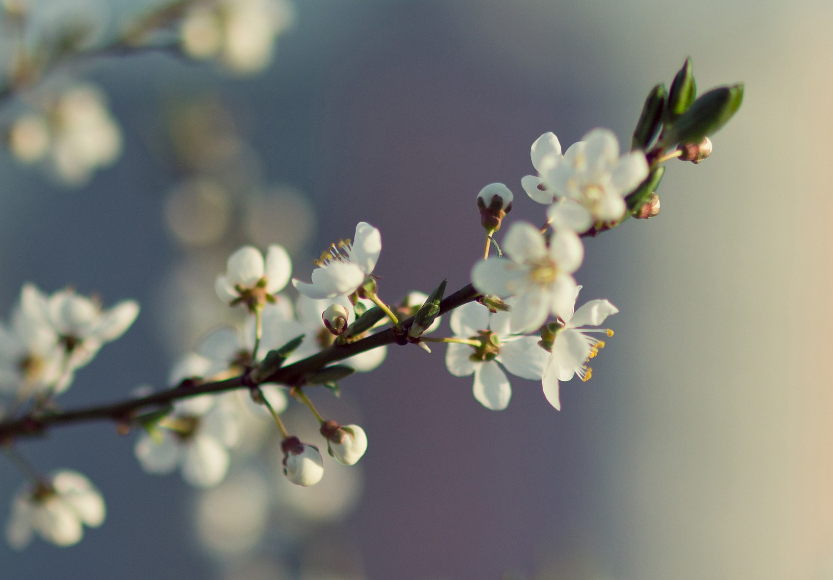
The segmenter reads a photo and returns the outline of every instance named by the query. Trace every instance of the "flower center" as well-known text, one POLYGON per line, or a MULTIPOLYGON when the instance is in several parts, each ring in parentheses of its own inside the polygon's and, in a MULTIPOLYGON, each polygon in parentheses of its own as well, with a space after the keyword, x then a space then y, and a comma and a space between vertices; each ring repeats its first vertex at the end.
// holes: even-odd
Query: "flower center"
POLYGON ((587 183, 581 189, 581 201, 583 205, 595 213, 593 210, 597 209, 601 204, 605 195, 604 189, 596 183, 587 183))
POLYGON ((497 335, 491 331, 487 330, 481 330, 478 335, 471 337, 471 340, 480 341, 480 346, 474 347, 474 352, 470 356, 470 360, 474 362, 485 362, 494 360, 500 352, 500 341, 497 335))
POLYGON ((529 278, 533 284, 543 286, 549 286, 555 281, 558 275, 558 269, 556 264, 552 259, 545 257, 538 261, 532 263, 532 267, 529 273, 529 278))
POLYGON ((321 255, 318 259, 313 261, 314 265, 324 268, 334 262, 349 263, 349 253, 352 247, 352 243, 350 239, 341 239, 338 243, 334 243, 325 251, 321 255))
POLYGON ((45 360, 41 357, 31 353, 20 359, 18 363, 18 368, 26 382, 34 382, 43 373, 45 366, 45 360))

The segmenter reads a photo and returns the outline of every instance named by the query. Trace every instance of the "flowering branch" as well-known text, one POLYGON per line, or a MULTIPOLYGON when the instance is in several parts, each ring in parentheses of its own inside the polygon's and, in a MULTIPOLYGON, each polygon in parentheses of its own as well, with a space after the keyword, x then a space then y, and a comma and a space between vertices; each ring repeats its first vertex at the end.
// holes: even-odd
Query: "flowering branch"
MULTIPOLYGON (((0 422, 0 441, 8 442, 16 438, 42 435, 51 428, 71 424, 96 421, 113 421, 127 425, 143 409, 163 406, 179 400, 206 394, 217 393, 254 386, 249 375, 244 374, 224 380, 197 384, 187 382, 175 387, 143 397, 106 405, 87 407, 69 411, 45 414, 30 413, 21 418, 0 422)), ((306 376, 330 364, 369 350, 394 343, 402 345, 408 344, 407 333, 414 321, 414 316, 401 323, 405 333, 398 334, 391 328, 352 343, 336 344, 317 354, 277 370, 269 376, 262 379, 257 383, 275 383, 287 385, 303 384, 306 376)), ((477 299, 480 295, 470 283, 440 302, 440 315, 477 299)))

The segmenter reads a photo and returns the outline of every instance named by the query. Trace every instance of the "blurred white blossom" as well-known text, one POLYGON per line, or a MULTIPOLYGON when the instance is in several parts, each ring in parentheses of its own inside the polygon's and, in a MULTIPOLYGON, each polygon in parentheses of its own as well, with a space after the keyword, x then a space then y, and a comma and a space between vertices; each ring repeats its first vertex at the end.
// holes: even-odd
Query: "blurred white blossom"
POLYGON ((49 480, 36 486, 28 485, 21 488, 13 498, 10 518, 6 530, 6 537, 12 547, 18 550, 28 546, 35 531, 45 540, 60 546, 67 546, 75 544, 80 541, 83 535, 82 524, 92 527, 99 527, 105 519, 105 504, 100 492, 86 477, 76 471, 62 470, 54 473, 49 480))
POLYGON ((287 0, 210 0, 191 4, 182 22, 181 34, 183 50, 192 57, 200 59, 215 58, 229 71, 239 74, 251 74, 260 71, 270 63, 276 37, 291 26, 294 20, 294 9, 287 0))
POLYGON ((221 300, 231 305, 244 304, 253 310, 275 300, 274 295, 285 287, 291 276, 292 265, 290 256, 282 246, 274 244, 268 248, 265 260, 260 251, 252 246, 244 246, 232 254, 228 259, 226 273, 217 277, 214 288, 221 300))

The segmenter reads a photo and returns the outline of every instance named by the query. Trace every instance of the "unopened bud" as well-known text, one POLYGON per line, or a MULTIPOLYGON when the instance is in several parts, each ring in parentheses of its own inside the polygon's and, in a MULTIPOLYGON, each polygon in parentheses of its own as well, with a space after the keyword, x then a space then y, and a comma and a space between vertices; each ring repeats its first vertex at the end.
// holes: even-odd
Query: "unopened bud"
POLYGON ((349 314, 346 308, 340 304, 331 304, 322 314, 322 319, 325 326, 330 333, 337 336, 342 334, 346 330, 348 323, 348 318, 349 314))
POLYGON ((320 430, 322 434, 328 441, 328 453, 340 463, 347 465, 353 465, 359 461, 366 451, 368 442, 366 434, 360 426, 352 424, 344 426, 340 426, 333 421, 326 421, 322 425, 320 430))
POLYGON ((698 164, 707 158, 712 153, 713 147, 711 140, 707 136, 700 144, 682 144, 678 146, 678 150, 681 151, 680 160, 685 161, 689 161, 693 163, 698 164))
POLYGON ((477 196, 477 205, 481 214, 481 224, 487 232, 492 233, 500 229, 502 220, 512 208, 513 194, 503 183, 493 183, 484 187, 477 196))
POLYGON ((323 460, 317 446, 302 443, 295 435, 283 440, 281 445, 284 456, 282 463, 284 474, 291 483, 305 487, 317 484, 323 478, 323 460))
POLYGON ((499 311, 503 311, 505 312, 510 310, 510 306, 504 301, 496 296, 488 295, 484 295, 476 299, 479 303, 487 307, 491 313, 495 313, 499 311))
POLYGON ((640 219, 648 219, 657 216, 660 212, 660 198, 654 191, 648 201, 646 201, 634 215, 635 218, 640 219))

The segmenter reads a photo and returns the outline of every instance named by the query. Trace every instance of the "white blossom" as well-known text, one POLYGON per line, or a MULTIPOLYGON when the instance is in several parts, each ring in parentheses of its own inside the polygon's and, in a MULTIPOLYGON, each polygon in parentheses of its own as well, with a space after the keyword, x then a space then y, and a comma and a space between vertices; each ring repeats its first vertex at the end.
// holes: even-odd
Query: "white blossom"
POLYGON ((260 71, 270 63, 276 37, 291 26, 294 20, 294 10, 288 0, 211 0, 191 4, 182 22, 182 45, 185 52, 195 59, 216 58, 227 70, 238 74, 250 74, 260 71))
POLYGON ((240 429, 238 415, 222 396, 203 395, 175 402, 172 414, 160 420, 156 426, 150 426, 149 431, 141 434, 135 445, 135 454, 145 472, 156 474, 168 474, 180 466, 184 480, 195 487, 210 487, 219 483, 227 474, 229 463, 229 449, 237 445, 240 429))
POLYGON ((28 163, 42 161, 59 179, 70 185, 81 185, 88 182, 94 170, 112 164, 117 158, 122 148, 122 137, 118 126, 106 107, 106 98, 100 90, 91 85, 85 84, 69 88, 54 98, 46 100, 42 112, 27 113, 14 121, 10 130, 10 144, 12 152, 19 160, 28 163))
POLYGON ((513 333, 523 333, 533 331, 542 325, 551 313, 557 316, 566 315, 573 307, 577 285, 572 275, 579 267, 583 259, 584 249, 580 238, 570 229, 557 229, 552 236, 548 247, 543 234, 530 223, 517 222, 511 225, 503 244, 504 253, 510 258, 494 258, 479 261, 474 267, 472 273, 472 283, 479 292, 504 298, 516 296, 511 313, 511 328, 513 333))
MULTIPOLYGON (((644 153, 640 151, 631 152, 621 157, 617 138, 611 131, 604 129, 595 129, 584 136, 583 140, 570 147, 562 158, 558 147, 540 157, 538 164, 542 184, 559 202, 548 208, 548 216, 555 227, 567 227, 579 233, 586 232, 595 222, 614 222, 620 220, 626 213, 625 198, 648 176, 649 168, 644 153)), ((530 195, 539 188, 532 188, 531 180, 527 179, 525 188, 530 195)), ((547 204, 546 195, 541 195, 536 200, 547 204)))
POLYGON ((282 462, 284 474, 291 483, 306 487, 317 484, 323 478, 323 459, 317 447, 313 445, 303 443, 296 437, 289 437, 282 442, 284 457, 282 462))
POLYGON ((293 278, 293 285, 301 294, 314 299, 333 298, 340 295, 346 296, 355 292, 373 272, 382 249, 381 235, 378 229, 364 222, 357 225, 353 243, 349 240, 343 240, 335 244, 316 261, 317 268, 312 272, 310 285, 293 278))
POLYGON ((28 546, 35 531, 45 540, 60 546, 70 546, 80 541, 83 535, 82 525, 97 527, 103 523, 106 511, 104 501, 99 491, 85 476, 75 471, 63 470, 54 473, 48 481, 34 487, 27 485, 21 488, 12 501, 11 516, 6 529, 7 540, 12 547, 19 550, 28 546))
POLYGON ((522 187, 531 199, 542 204, 549 204, 553 203, 556 192, 548 188, 540 176, 551 166, 562 159, 562 150, 559 140, 551 131, 540 136, 533 144, 531 148, 531 157, 532 163, 539 176, 526 176, 522 178, 521 183, 522 187))
POLYGON ((538 380, 542 377, 547 359, 547 353, 538 346, 538 338, 533 336, 516 336, 510 331, 510 314, 502 312, 491 314, 485 306, 472 302, 455 309, 451 314, 450 322, 454 338, 479 342, 480 346, 449 342, 446 357, 446 366, 451 374, 462 377, 474 374, 473 393, 475 398, 489 410, 502 410, 508 406, 512 392, 508 378, 498 363, 513 375, 532 380, 538 380))
POLYGON ((330 434, 324 435, 327 437, 329 454, 339 462, 345 465, 353 465, 357 463, 365 453, 367 449, 368 442, 366 433, 360 426, 353 424, 341 426, 336 429, 330 434))
MULTIPOLYGON (((605 343, 590 334, 601 333, 612 336, 613 330, 588 328, 587 326, 599 326, 610 315, 618 313, 618 309, 607 300, 593 300, 586 303, 573 314, 572 309, 562 319, 563 325, 557 330, 542 381, 543 390, 546 398, 555 409, 560 410, 559 381, 567 381, 578 375, 584 382, 590 378, 592 370, 586 367, 586 362, 595 356, 605 343)), ((576 291, 576 299, 580 290, 579 286, 576 291)))
POLYGON ((274 295, 285 287, 291 275, 291 260, 285 249, 278 244, 269 245, 265 259, 258 249, 251 246, 244 246, 232 254, 228 259, 226 273, 217 277, 214 288, 221 300, 230 305, 245 304, 251 309, 262 307, 265 303, 274 301, 274 295))
MULTIPOLYGON (((47 297, 31 285, 25 285, 22 296, 22 306, 32 318, 37 318, 42 325, 54 333, 54 339, 66 357, 68 370, 80 368, 90 362, 104 343, 116 340, 132 325, 139 313, 139 304, 133 300, 125 300, 106 310, 98 301, 78 294, 73 290, 69 289, 58 291, 47 297)), ((62 390, 66 385, 59 385, 57 391, 62 390)))

